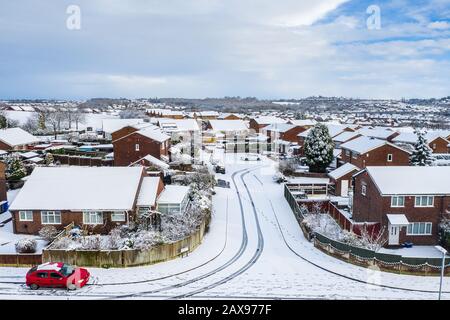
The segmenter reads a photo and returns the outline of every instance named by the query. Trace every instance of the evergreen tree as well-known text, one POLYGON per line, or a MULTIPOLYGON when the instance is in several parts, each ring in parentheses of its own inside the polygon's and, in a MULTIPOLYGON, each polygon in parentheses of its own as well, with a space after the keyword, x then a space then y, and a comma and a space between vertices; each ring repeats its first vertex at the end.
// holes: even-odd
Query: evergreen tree
POLYGON ((7 180, 17 181, 21 179, 27 175, 27 174, 26 170, 20 158, 17 154, 13 154, 7 159, 6 176, 7 180))
POLYGON ((430 166, 434 164, 435 159, 432 153, 432 149, 429 147, 427 139, 425 137, 425 133, 419 130, 416 130, 415 133, 417 135, 418 139, 414 146, 414 149, 410 157, 410 164, 413 166, 430 166))
POLYGON ((306 159, 308 165, 311 172, 324 173, 329 164, 333 161, 333 154, 334 144, 330 135, 328 129, 324 124, 318 123, 312 128, 307 137, 305 141, 304 147, 306 159))

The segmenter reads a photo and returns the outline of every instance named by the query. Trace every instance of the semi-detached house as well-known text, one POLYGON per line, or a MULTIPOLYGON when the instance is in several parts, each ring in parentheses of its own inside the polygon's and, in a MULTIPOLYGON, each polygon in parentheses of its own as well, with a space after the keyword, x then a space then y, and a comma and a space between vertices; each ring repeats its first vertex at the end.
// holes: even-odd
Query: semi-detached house
POLYGON ((352 219, 356 222, 362 222, 379 223, 381 227, 385 227, 388 240, 387 245, 396 246, 409 242, 418 245, 436 245, 439 241, 439 225, 442 219, 450 217, 450 167, 405 167, 368 167, 358 173, 354 177, 354 191, 352 219))

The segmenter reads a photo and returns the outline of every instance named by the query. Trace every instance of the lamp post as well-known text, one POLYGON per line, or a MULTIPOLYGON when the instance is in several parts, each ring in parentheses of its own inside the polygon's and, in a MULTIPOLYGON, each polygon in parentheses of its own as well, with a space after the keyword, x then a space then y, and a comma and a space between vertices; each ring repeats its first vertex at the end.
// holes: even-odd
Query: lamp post
POLYGON ((441 272, 440 283, 439 292, 439 296, 438 300, 441 300, 442 286, 443 279, 444 275, 445 263, 445 259, 447 252, 447 250, 440 246, 435 246, 435 248, 443 254, 442 259, 441 272))

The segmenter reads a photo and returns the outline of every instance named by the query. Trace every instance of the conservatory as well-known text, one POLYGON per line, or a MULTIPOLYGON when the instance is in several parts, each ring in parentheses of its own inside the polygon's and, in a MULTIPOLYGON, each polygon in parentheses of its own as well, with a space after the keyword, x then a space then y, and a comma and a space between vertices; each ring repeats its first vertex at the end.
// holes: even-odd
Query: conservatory
POLYGON ((157 209, 160 213, 165 214, 180 214, 184 213, 189 202, 189 187, 185 186, 173 185, 167 185, 164 190, 161 194, 157 201, 157 209))

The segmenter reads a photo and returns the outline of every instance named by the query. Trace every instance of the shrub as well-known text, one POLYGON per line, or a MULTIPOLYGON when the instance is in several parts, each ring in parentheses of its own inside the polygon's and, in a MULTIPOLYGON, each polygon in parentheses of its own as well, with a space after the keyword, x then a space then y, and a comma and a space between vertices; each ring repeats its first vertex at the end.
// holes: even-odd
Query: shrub
POLYGON ((53 226, 45 226, 41 228, 39 232, 39 236, 49 242, 53 241, 58 234, 58 230, 53 226))
POLYGON ((35 253, 37 248, 37 244, 36 240, 28 238, 24 239, 21 239, 15 243, 15 246, 16 252, 21 253, 35 253))

